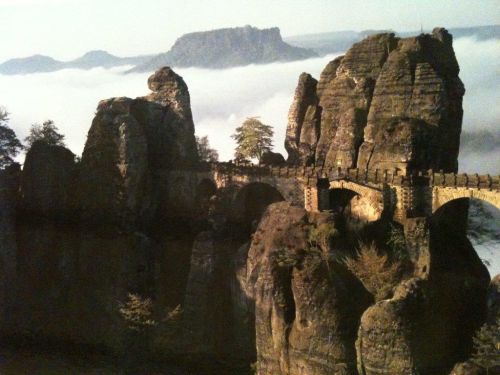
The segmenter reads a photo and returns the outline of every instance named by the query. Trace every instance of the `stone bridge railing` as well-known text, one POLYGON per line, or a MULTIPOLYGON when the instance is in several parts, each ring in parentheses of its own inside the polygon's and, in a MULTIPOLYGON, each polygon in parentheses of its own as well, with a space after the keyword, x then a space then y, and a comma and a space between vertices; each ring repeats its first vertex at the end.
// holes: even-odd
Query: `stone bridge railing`
POLYGON ((294 178, 300 177, 306 179, 312 183, 319 179, 337 180, 344 179, 360 183, 398 185, 422 185, 443 187, 472 188, 496 190, 500 190, 500 176, 469 174, 446 173, 429 170, 425 171, 415 171, 405 174, 399 169, 385 170, 376 169, 370 170, 364 170, 357 168, 326 168, 319 166, 274 166, 243 164, 237 164, 229 162, 221 163, 203 163, 198 166, 200 171, 216 171, 223 174, 229 174, 294 178))

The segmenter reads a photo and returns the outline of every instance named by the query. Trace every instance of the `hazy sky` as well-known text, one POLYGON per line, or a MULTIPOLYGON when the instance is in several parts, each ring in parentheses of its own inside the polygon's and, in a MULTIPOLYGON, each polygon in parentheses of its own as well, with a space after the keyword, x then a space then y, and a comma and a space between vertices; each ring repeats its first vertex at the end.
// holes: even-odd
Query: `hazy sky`
POLYGON ((13 57, 21 57, 39 53, 62 59, 72 59, 91 49, 104 49, 118 55, 129 55, 167 51, 178 36, 188 32, 249 24, 259 27, 280 26, 283 36, 340 30, 357 30, 370 29, 419 30, 421 22, 426 30, 436 26, 450 27, 483 25, 500 23, 500 0, 494 0, 319 0, 101 0, 0 0, 0 31, 1 39, 0 62, 13 57))

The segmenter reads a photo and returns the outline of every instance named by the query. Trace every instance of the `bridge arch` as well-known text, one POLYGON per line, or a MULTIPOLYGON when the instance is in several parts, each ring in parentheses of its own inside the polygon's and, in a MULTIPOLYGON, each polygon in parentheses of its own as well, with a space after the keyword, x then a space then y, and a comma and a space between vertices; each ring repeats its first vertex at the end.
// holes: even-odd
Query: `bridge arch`
POLYGON ((273 203, 286 200, 285 199, 279 190, 275 187, 267 183, 261 182, 250 182, 242 187, 236 194, 233 201, 233 214, 236 219, 246 225, 250 231, 259 220, 267 207, 268 206, 273 203))
POLYGON ((449 187, 434 187, 432 195, 432 212, 433 214, 439 209, 451 201, 465 198, 470 199, 476 199, 484 201, 500 209, 500 194, 496 191, 486 189, 482 189, 449 187))
MULTIPOLYGON (((381 218, 384 207, 383 193, 378 189, 358 184, 350 181, 342 180, 329 181, 328 188, 327 207, 332 210, 336 210, 340 209, 344 214, 348 205, 349 215, 364 221, 375 221, 381 218)), ((325 207, 324 202, 321 206, 325 207)), ((321 185, 317 186, 321 189, 321 185)))

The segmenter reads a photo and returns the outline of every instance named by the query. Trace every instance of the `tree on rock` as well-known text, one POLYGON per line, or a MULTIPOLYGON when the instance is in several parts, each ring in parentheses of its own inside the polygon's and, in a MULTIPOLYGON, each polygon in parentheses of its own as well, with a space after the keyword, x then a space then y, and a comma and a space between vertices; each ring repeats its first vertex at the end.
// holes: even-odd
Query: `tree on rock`
POLYGON ((273 148, 272 139, 274 133, 272 127, 269 125, 264 124, 256 117, 249 117, 243 122, 242 126, 236 128, 236 132, 231 137, 236 140, 237 146, 235 152, 236 159, 256 158, 260 161, 262 156, 266 151, 270 151, 273 148))
POLYGON ((500 317, 497 317, 495 322, 492 324, 484 324, 476 333, 473 339, 474 345, 474 353, 472 357, 472 362, 487 370, 487 374, 498 374, 497 370, 500 370, 500 317))
POLYGON ((8 125, 8 113, 5 109, 0 107, 0 170, 14 163, 13 159, 23 148, 22 144, 18 139, 15 133, 8 125))
POLYGON ((59 133, 59 131, 52 120, 48 120, 40 124, 32 124, 30 131, 29 136, 25 138, 25 142, 26 142, 29 148, 37 141, 41 141, 48 145, 55 146, 65 146, 64 140, 65 136, 59 133))
POLYGON ((196 136, 196 141, 199 161, 202 162, 217 162, 219 157, 218 152, 214 149, 210 147, 209 141, 207 136, 200 137, 196 136))

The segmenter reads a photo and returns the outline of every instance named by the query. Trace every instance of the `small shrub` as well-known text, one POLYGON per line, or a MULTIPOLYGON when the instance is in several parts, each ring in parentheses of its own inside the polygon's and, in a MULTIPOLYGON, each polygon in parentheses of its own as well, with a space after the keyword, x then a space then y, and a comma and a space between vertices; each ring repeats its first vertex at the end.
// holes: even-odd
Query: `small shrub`
POLYGON ((314 251, 318 251, 326 265, 327 268, 330 272, 330 242, 332 238, 338 235, 338 231, 331 222, 327 222, 310 228, 308 236, 309 249, 314 251))
POLYGON ((141 295, 129 293, 126 303, 120 304, 119 312, 121 316, 127 324, 128 328, 134 331, 142 331, 150 327, 157 325, 157 322, 152 318, 153 308, 153 304, 150 298, 142 298, 141 295))
POLYGON ((309 230, 308 240, 310 247, 316 248, 319 247, 324 251, 329 249, 330 239, 335 236, 338 232, 336 228, 334 227, 333 223, 323 223, 319 225, 314 227, 309 230))
POLYGON ((285 268, 292 267, 296 265, 298 261, 297 255, 293 253, 285 248, 280 248, 275 250, 272 255, 273 259, 273 260, 277 266, 281 268, 285 268))
POLYGON ((367 290, 373 295, 377 301, 388 297, 394 287, 399 282, 402 271, 401 263, 398 261, 390 263, 387 254, 379 255, 375 243, 368 244, 361 244, 359 249, 355 257, 344 258, 343 262, 346 266, 354 275, 358 277, 367 290))
POLYGON ((486 369, 488 375, 490 369, 498 370, 500 367, 500 316, 494 324, 484 324, 476 333, 473 339, 474 345, 474 353, 472 356, 471 361, 482 368, 486 369))
POLYGON ((392 250, 397 259, 404 260, 408 257, 406 246, 406 242, 403 230, 392 224, 390 224, 389 237, 386 243, 392 250))

